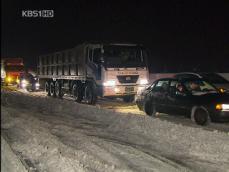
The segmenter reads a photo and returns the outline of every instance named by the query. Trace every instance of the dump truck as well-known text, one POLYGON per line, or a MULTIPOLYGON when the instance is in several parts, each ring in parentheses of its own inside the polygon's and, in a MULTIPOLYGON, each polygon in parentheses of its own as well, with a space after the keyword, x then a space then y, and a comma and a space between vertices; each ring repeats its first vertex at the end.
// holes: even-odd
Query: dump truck
POLYGON ((69 94, 78 102, 84 101, 86 103, 91 104, 95 104, 98 97, 108 97, 113 98, 117 97, 122 98, 126 102, 134 101, 134 97, 137 91, 146 87, 149 80, 149 73, 147 65, 147 60, 148 54, 146 49, 141 45, 135 44, 113 43, 104 43, 86 42, 88 43, 83 43, 73 48, 44 55, 38 56, 38 62, 37 71, 41 88, 43 87, 49 97, 50 96, 62 98, 64 94, 69 94))
POLYGON ((21 73, 23 73, 25 68, 24 67, 23 58, 2 58, 1 61, 1 78, 5 85, 13 84, 17 84, 18 80, 18 76, 19 77, 21 73), (3 73, 3 77, 2 75, 3 73))

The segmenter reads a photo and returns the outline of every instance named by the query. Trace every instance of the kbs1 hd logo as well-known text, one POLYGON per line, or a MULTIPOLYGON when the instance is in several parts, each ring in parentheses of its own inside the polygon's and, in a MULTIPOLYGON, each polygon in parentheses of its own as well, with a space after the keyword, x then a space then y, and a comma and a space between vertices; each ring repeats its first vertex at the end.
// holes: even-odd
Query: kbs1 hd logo
POLYGON ((54 16, 54 10, 22 10, 22 17, 35 18, 39 17, 40 18, 53 18, 54 16))

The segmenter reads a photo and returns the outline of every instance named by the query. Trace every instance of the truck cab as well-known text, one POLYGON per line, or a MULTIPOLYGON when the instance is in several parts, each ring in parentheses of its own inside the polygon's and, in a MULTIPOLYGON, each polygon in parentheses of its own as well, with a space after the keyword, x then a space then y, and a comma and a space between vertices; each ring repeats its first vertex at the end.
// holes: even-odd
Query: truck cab
POLYGON ((105 97, 120 97, 124 99, 124 101, 128 102, 133 100, 136 93, 147 86, 149 81, 149 73, 147 65, 147 53, 143 46, 135 44, 89 44, 86 49, 87 53, 87 76, 91 77, 95 80, 98 87, 98 92, 100 96, 105 97))

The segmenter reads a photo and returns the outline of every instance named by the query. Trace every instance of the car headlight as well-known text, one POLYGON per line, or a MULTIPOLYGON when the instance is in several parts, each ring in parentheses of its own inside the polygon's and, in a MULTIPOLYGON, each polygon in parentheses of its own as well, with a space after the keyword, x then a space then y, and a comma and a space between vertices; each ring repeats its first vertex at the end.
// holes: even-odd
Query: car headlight
POLYGON ((219 88, 219 90, 222 94, 223 93, 226 91, 224 88, 219 88))
POLYGON ((141 85, 145 85, 148 84, 148 80, 146 79, 141 79, 140 82, 141 85))
POLYGON ((229 111, 229 104, 217 104, 216 107, 217 110, 224 110, 229 111))
POLYGON ((102 84, 105 86, 115 86, 116 85, 115 80, 109 80, 105 82, 102 84))

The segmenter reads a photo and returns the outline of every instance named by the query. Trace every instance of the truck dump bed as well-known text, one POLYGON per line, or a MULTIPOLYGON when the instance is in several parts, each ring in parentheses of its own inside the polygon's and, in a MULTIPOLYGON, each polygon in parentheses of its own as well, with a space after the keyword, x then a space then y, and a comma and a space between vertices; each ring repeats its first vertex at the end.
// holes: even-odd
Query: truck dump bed
POLYGON ((76 79, 86 77, 85 60, 84 46, 81 45, 74 48, 62 51, 60 51, 44 55, 38 57, 38 64, 37 71, 39 78, 47 78, 68 79, 76 79))

